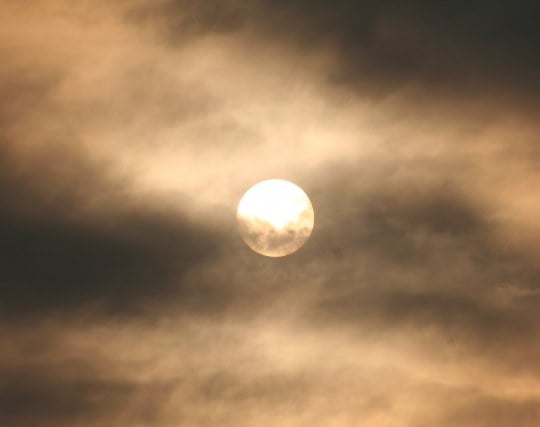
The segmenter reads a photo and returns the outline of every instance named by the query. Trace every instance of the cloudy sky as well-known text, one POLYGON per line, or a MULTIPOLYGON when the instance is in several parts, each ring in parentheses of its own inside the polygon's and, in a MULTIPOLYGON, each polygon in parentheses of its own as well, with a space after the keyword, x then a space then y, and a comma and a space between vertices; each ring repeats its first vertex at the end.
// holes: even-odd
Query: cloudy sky
POLYGON ((75 0, 0 1, 0 425, 12 427, 358 427, 537 427, 540 422, 540 196, 540 6, 528 1, 338 0, 137 0, 121 2, 75 0), (273 260, 251 252, 238 235, 235 214, 239 199, 252 184, 267 178, 286 178, 303 187, 315 208, 315 230, 303 249, 290 256, 273 260))

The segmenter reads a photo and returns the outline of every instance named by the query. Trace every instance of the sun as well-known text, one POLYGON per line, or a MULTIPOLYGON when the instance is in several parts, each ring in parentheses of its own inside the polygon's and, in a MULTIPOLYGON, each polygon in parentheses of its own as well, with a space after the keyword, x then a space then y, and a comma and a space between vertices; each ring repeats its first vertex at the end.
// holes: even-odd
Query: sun
POLYGON ((237 210, 237 219, 240 233, 246 243, 251 249, 260 254, 271 257, 279 257, 291 254, 299 249, 304 244, 311 234, 314 224, 314 212, 313 207, 306 193, 299 187, 291 182, 280 179, 271 179, 257 183, 246 192, 240 201, 237 210))

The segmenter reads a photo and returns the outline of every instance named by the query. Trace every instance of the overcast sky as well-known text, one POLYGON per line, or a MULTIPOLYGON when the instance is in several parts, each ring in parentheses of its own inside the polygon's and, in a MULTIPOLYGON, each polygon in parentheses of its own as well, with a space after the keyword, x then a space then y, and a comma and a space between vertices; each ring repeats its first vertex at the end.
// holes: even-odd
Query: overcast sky
POLYGON ((0 426, 13 427, 537 427, 540 422, 540 9, 537 2, 517 1, 187 0, 83 1, 0 1, 0 355, 0 426), (309 194, 315 211, 315 229, 304 247, 289 257, 273 259, 254 254, 242 241, 236 227, 236 206, 243 193, 256 182, 270 178, 291 179, 309 194))

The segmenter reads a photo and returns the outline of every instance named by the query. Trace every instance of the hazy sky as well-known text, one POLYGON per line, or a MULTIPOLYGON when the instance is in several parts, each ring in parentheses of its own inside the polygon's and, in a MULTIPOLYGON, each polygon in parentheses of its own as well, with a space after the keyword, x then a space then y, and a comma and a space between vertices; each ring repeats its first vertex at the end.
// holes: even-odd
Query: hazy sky
POLYGON ((540 423, 540 9, 537 2, 517 1, 189 0, 83 1, 0 0, 0 337, 0 426, 14 427, 537 427, 540 423), (315 208, 315 228, 304 248, 289 257, 274 259, 254 254, 238 236, 235 215, 239 199, 252 184, 267 178, 289 179, 305 189, 315 208))

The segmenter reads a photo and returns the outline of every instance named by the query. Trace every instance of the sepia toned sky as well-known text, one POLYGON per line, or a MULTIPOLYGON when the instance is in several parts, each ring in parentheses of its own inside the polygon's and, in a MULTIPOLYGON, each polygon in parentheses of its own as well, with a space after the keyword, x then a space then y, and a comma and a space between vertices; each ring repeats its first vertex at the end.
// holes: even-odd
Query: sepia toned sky
POLYGON ((530 1, 474 1, 168 0, 101 1, 25 0, 0 3, 0 425, 10 427, 434 427, 537 427, 540 422, 540 29, 540 6, 530 1), (304 247, 289 257, 271 259, 252 252, 238 234, 235 214, 239 199, 250 186, 269 177, 294 181, 310 196, 315 212, 315 229, 304 247))

